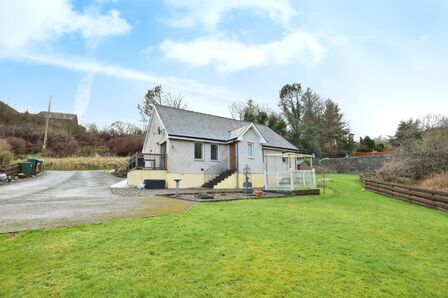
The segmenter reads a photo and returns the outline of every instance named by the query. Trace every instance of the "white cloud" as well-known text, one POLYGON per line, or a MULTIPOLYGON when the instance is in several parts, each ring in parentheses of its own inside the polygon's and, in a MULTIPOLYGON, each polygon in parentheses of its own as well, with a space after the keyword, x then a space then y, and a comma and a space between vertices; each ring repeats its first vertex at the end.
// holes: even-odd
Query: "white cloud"
POLYGON ((179 27, 191 27, 199 25, 210 31, 214 30, 224 14, 236 9, 249 9, 256 13, 263 14, 267 14, 272 21, 286 27, 289 26, 293 16, 297 14, 296 10, 291 5, 289 0, 212 0, 166 0, 165 3, 169 6, 175 9, 178 14, 173 16, 167 23, 179 27))
POLYGON ((75 106, 74 113, 78 115, 78 117, 79 117, 81 121, 83 117, 84 116, 89 104, 91 95, 91 90, 95 73, 93 72, 88 72, 82 79, 78 85, 76 95, 75 102, 75 106))
POLYGON ((127 68, 117 66, 101 64, 94 61, 87 61, 82 59, 70 57, 60 57, 31 54, 22 54, 15 56, 9 56, 8 59, 12 60, 50 65, 71 70, 90 73, 101 74, 124 79, 138 80, 152 83, 153 84, 161 84, 165 87, 171 88, 176 91, 191 94, 197 94, 217 99, 223 99, 229 102, 242 98, 246 98, 249 96, 235 93, 223 87, 202 84, 190 79, 179 78, 177 77, 155 75, 127 68))
POLYGON ((78 32, 85 38, 95 38, 126 33, 132 28, 125 20, 121 18, 118 11, 114 10, 107 11, 107 14, 101 14, 94 11, 88 11, 81 13, 74 10, 71 4, 68 0, 42 0, 38 1, 30 0, 16 0, 12 1, 0 1, 0 45, 7 49, 11 50, 23 48, 33 43, 47 41, 56 39, 66 33, 74 32, 78 32))
POLYGON ((270 64, 286 64, 295 61, 299 61, 310 66, 314 66, 322 62, 325 58, 326 54, 326 50, 317 37, 305 31, 295 31, 287 35, 281 40, 259 45, 253 45, 245 44, 235 40, 224 39, 220 39, 216 37, 202 37, 186 42, 177 42, 167 39, 160 46, 161 52, 168 58, 179 61, 193 67, 212 65, 220 72, 228 73, 238 71, 252 67, 260 66, 270 64))

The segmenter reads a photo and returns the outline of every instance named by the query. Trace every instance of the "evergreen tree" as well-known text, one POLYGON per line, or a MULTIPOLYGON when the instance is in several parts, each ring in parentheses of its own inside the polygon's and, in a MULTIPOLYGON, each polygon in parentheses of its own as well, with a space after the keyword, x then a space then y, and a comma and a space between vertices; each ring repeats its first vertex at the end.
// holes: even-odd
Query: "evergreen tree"
POLYGON ((288 140, 293 144, 300 147, 301 129, 302 113, 302 109, 301 98, 303 95, 303 91, 301 85, 297 83, 287 84, 282 87, 279 94, 279 106, 282 111, 284 117, 288 126, 288 140))

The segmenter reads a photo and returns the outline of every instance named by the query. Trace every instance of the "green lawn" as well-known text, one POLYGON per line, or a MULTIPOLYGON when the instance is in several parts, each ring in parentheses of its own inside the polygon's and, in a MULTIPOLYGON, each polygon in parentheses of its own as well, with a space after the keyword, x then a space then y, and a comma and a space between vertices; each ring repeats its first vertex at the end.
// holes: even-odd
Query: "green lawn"
POLYGON ((40 230, 0 236, 0 296, 50 296, 59 295, 76 297, 117 296, 201 297, 294 296, 375 296, 448 297, 448 214, 362 191, 357 176, 331 175, 330 189, 325 195, 277 199, 251 200, 200 204, 187 213, 153 218, 125 220, 92 225, 40 230))

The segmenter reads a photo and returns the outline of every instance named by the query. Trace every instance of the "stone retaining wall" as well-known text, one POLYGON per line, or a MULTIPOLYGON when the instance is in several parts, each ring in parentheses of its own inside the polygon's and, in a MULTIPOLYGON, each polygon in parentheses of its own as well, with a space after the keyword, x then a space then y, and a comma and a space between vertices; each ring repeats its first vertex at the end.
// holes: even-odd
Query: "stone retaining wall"
POLYGON ((369 156, 355 157, 333 158, 325 158, 319 161, 319 166, 325 167, 327 169, 335 171, 338 173, 356 174, 372 172, 379 168, 387 161, 392 159, 393 155, 385 155, 383 156, 369 156))

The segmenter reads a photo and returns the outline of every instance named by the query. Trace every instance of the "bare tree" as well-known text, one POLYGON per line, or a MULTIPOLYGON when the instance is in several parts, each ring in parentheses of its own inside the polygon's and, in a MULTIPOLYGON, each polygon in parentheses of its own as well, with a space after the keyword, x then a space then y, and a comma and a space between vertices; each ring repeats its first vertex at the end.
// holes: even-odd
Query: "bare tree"
POLYGON ((236 120, 243 120, 246 106, 246 103, 243 101, 236 101, 229 105, 229 111, 230 113, 232 118, 236 120))
POLYGON ((396 180, 402 177, 414 179, 419 179, 448 170, 448 124, 446 116, 438 115, 428 115, 420 119, 416 120, 421 131, 421 138, 409 138, 401 144, 399 154, 395 159, 394 164, 385 164, 378 172, 385 180, 387 178, 396 180))
POLYGON ((181 93, 173 94, 170 92, 165 93, 167 94, 162 94, 162 103, 160 104, 167 106, 176 108, 181 109, 187 109, 188 107, 188 103, 184 100, 184 96, 181 93))
POLYGON ((155 104, 171 107, 182 109, 186 109, 188 107, 188 103, 184 99, 183 95, 179 93, 177 94, 173 94, 169 92, 164 93, 160 84, 151 89, 148 89, 146 93, 142 104, 138 104, 137 108, 138 108, 140 114, 142 119, 142 122, 146 123, 150 119, 152 112, 152 106, 155 104))

